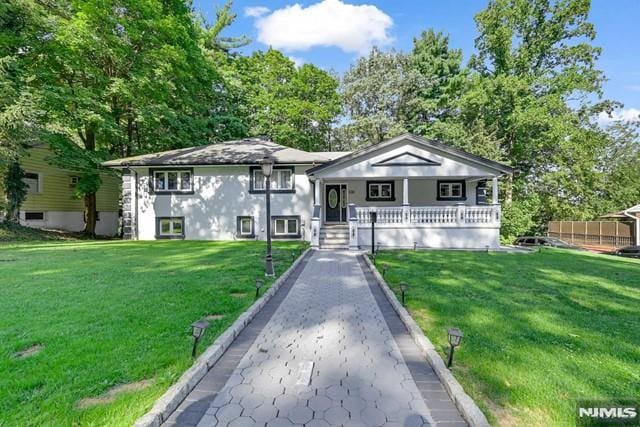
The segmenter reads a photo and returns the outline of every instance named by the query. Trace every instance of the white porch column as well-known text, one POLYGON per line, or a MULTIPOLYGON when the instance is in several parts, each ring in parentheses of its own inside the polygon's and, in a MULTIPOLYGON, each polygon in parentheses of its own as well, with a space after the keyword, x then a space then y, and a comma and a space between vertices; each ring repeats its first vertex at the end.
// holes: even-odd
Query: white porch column
POLYGON ((402 223, 410 223, 410 214, 409 191, 409 181, 408 177, 403 177, 403 193, 402 216, 402 223))
POLYGON ((315 184, 315 200, 311 222, 311 247, 315 249, 319 249, 319 238, 321 222, 321 195, 322 179, 316 179, 315 184))
POLYGON ((498 178, 493 176, 492 181, 492 204, 497 205, 498 203, 498 178))

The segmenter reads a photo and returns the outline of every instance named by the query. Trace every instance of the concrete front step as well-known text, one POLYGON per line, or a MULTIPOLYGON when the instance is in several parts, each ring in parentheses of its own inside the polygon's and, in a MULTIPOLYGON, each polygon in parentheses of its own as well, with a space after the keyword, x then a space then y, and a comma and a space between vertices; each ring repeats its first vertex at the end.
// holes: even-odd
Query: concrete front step
POLYGON ((320 249, 348 249, 348 244, 325 244, 321 243, 319 246, 320 249))

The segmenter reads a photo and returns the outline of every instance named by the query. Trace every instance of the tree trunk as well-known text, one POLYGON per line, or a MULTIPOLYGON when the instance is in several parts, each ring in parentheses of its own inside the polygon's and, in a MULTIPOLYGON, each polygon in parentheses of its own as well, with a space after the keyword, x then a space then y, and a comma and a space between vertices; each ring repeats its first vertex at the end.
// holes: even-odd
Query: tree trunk
POLYGON ((513 174, 508 174, 505 195, 505 205, 509 205, 512 203, 513 191, 513 174))
MULTIPOLYGON (((96 192, 86 193, 84 197, 85 217, 85 226, 84 233, 89 236, 94 237, 95 235, 97 217, 97 213, 96 192)), ((91 128, 87 127, 85 131, 86 135, 85 140, 85 149, 88 151, 95 151, 95 131, 91 128)))

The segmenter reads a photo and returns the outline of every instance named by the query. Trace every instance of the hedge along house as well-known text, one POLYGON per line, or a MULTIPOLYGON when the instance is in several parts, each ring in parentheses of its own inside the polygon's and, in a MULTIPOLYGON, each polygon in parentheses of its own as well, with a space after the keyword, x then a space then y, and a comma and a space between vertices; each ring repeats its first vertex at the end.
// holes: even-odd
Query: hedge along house
POLYGON ((123 173, 123 210, 125 237, 132 239, 266 239, 265 180, 259 164, 265 155, 275 158, 274 172, 271 178, 272 198, 272 238, 308 240, 315 248, 363 248, 370 246, 371 212, 377 213, 376 239, 382 247, 422 247, 449 248, 475 248, 498 247, 500 208, 497 197, 497 178, 512 172, 511 168, 442 144, 406 134, 356 152, 306 152, 258 139, 247 139, 145 155, 106 162, 105 166, 121 169, 123 173), (486 186, 490 181, 493 199, 487 201, 486 186))
MULTIPOLYGON (((25 173, 24 180, 28 187, 26 199, 21 207, 19 216, 21 224, 30 227, 62 230, 76 232, 83 231, 85 226, 84 201, 74 196, 78 176, 73 172, 51 165, 47 160, 54 155, 45 143, 28 149, 27 154, 19 161, 25 173)), ((118 233, 119 217, 120 180, 115 176, 105 173, 102 177, 102 185, 96 194, 97 212, 96 235, 114 236, 118 233)), ((4 191, 0 187, 0 199, 4 199, 4 191)))

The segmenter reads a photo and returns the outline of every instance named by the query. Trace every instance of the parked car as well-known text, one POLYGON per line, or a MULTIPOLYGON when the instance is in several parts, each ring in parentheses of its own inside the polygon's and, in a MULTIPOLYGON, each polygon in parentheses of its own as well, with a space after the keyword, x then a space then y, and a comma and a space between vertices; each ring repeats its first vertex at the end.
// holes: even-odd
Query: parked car
POLYGON ((617 250, 616 253, 617 255, 631 257, 640 257, 640 246, 636 245, 630 245, 632 246, 627 246, 617 250))
POLYGON ((542 246, 551 247, 566 248, 577 249, 579 248, 566 242, 562 240, 543 236, 521 236, 516 239, 513 245, 520 246, 542 246))

